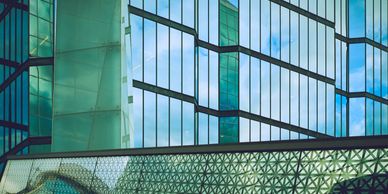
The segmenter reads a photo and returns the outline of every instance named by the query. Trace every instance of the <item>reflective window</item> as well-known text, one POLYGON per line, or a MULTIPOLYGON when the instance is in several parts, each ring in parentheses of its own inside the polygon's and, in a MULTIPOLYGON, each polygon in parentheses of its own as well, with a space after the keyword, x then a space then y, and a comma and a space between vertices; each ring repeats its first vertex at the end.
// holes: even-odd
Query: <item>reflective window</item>
POLYGON ((258 114, 259 116, 260 112, 260 60, 256 58, 252 57, 250 59, 250 96, 250 109, 251 113, 258 114))
POLYGON ((281 71, 281 90, 280 88, 281 96, 281 121, 288 123, 289 123, 290 115, 290 71, 286 69, 282 68, 281 71))
POLYGON ((349 136, 361 136, 365 135, 365 98, 350 98, 349 101, 349 136))
POLYGON ((157 56, 157 85, 164 88, 168 88, 169 86, 168 81, 169 83, 169 31, 168 27, 160 24, 157 24, 157 56))
POLYGON ((144 21, 144 37, 148 37, 144 39, 144 82, 151 84, 155 84, 156 82, 156 23, 146 19, 144 21))
POLYGON ((239 121, 240 122, 239 127, 240 128, 239 131, 240 136, 239 138, 240 142, 249 142, 250 140, 250 129, 249 120, 245 118, 241 118, 240 116, 239 121))
POLYGON ((155 147, 156 145, 156 97, 155 93, 147 92, 149 91, 144 91, 144 147, 155 147))
POLYGON ((365 0, 349 0, 349 37, 353 38, 354 37, 364 37, 365 35, 365 0))
POLYGON ((260 79, 261 87, 261 115, 265 117, 270 118, 270 82, 270 64, 268 63, 269 62, 261 61, 261 81, 260 79))
POLYGON ((174 29, 170 29, 171 36, 170 43, 169 48, 170 46, 170 89, 177 92, 181 92, 182 82, 181 74, 182 66, 181 62, 182 62, 181 50, 182 46, 182 32, 179 31, 174 29))
POLYGON ((270 101, 271 103, 271 118, 273 119, 280 120, 280 67, 276 65, 271 64, 271 87, 270 85, 271 97, 270 101))
POLYGON ((198 127, 198 144, 208 144, 209 136, 209 117, 207 114, 202 113, 198 113, 199 122, 198 127))
POLYGON ((183 106, 182 113, 183 117, 182 118, 182 127, 183 145, 193 145, 194 143, 194 105, 190 103, 184 102, 183 101, 183 106))
POLYGON ((239 102, 240 107, 240 111, 241 110, 249 112, 250 102, 249 96, 250 80, 250 73, 249 75, 250 65, 249 56, 244 54, 241 54, 240 52, 239 65, 239 90, 240 94, 239 96, 240 104, 239 102))
POLYGON ((290 108, 291 115, 291 121, 290 123, 297 126, 299 125, 299 76, 297 73, 293 72, 291 72, 290 77, 290 91, 291 97, 290 95, 291 109, 290 108))
MULTIPOLYGON (((157 145, 158 147, 167 146, 169 145, 169 98, 165 96, 161 95, 157 95, 157 145)), ((136 111, 135 114, 139 114, 136 111)))
POLYGON ((181 101, 173 98, 170 98, 170 145, 173 146, 181 145, 181 141, 182 131, 181 132, 182 121, 181 117, 182 103, 181 101))

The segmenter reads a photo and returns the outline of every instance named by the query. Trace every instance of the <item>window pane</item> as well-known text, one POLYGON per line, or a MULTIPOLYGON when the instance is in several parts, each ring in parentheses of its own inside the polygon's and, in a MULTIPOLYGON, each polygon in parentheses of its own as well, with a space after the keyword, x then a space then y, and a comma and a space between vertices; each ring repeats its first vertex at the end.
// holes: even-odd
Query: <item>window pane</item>
POLYGON ((157 62, 157 85, 160 87, 168 88, 168 80, 169 82, 168 75, 169 71, 168 73, 169 52, 169 31, 168 27, 160 24, 157 24, 157 32, 158 30, 157 37, 157 55, 158 53, 157 62))
POLYGON ((161 95, 157 95, 157 141, 158 147, 164 146, 168 146, 169 145, 168 141, 169 133, 169 117, 168 119, 169 113, 169 108, 168 97, 161 95))
POLYGON ((326 99, 326 87, 324 82, 318 81, 318 132, 322 133, 326 133, 326 123, 325 119, 326 115, 326 105, 325 107, 326 102, 325 97, 326 99))
POLYGON ((194 37, 191 35, 184 33, 183 34, 183 76, 183 93, 192 96, 194 96, 194 37))
POLYGON ((365 0, 349 0, 349 36, 350 38, 359 37, 364 37, 365 35, 365 0))
POLYGON ((192 28, 194 28, 194 0, 183 0, 183 24, 188 26, 192 28))
POLYGON ((156 145, 156 97, 155 93, 147 92, 149 91, 144 91, 144 122, 145 120, 144 124, 144 147, 155 147, 156 145))
POLYGON ((134 146, 135 148, 139 148, 143 146, 143 94, 142 90, 135 88, 133 90, 133 100, 134 98, 133 105, 133 110, 137 110, 135 111, 133 111, 134 125, 134 139, 133 137, 134 146))
POLYGON ((373 54, 373 47, 369 45, 366 45, 366 91, 370 93, 373 93, 374 89, 373 88, 374 81, 373 83, 373 62, 374 58, 373 54))
POLYGON ((133 78, 136 80, 142 81, 143 67, 143 22, 142 18, 132 14, 130 14, 131 32, 131 50, 132 56, 131 54, 132 59, 133 73, 133 78))
POLYGON ((198 113, 199 117, 199 121, 198 136, 198 140, 200 145, 203 144, 208 144, 208 115, 202 113, 198 113))
POLYGON ((295 12, 291 11, 291 22, 290 43, 291 49, 291 64, 298 66, 299 64, 298 58, 299 54, 299 33, 298 28, 299 30, 298 21, 298 14, 295 12))
POLYGON ((170 145, 173 146, 181 145, 181 123, 181 101, 173 98, 170 98, 170 141, 170 145))
POLYGON ((250 88, 249 81, 249 77, 250 79, 249 72, 249 56, 245 54, 240 53, 240 57, 239 62, 240 62, 239 66, 240 70, 239 71, 239 87, 240 97, 239 95, 240 103, 240 110, 246 111, 249 112, 249 105, 250 107, 249 100, 249 86, 250 88))
MULTIPOLYGON (((303 75, 300 75, 300 114, 300 127, 306 128, 307 130, 308 126, 308 87, 308 77, 303 75)), ((321 103, 324 104, 324 102, 321 103)))
POLYGON ((238 129, 239 131, 238 123, 239 125, 238 119, 240 118, 236 117, 220 117, 220 144, 234 143, 238 143, 238 129))
POLYGON ((218 53, 211 51, 208 53, 210 54, 209 63, 209 107, 213 109, 218 110, 218 81, 219 83, 218 78, 218 53))
POLYGON ((182 81, 181 76, 182 78, 181 71, 182 66, 181 63, 182 58, 181 54, 181 50, 182 44, 181 38, 182 32, 179 31, 174 29, 170 29, 171 37, 173 37, 174 38, 170 38, 170 66, 170 89, 177 92, 181 92, 181 85, 182 81))
POLYGON ((218 142, 218 130, 219 132, 218 125, 218 117, 213 116, 209 115, 209 144, 217 144, 218 142))
POLYGON ((193 145, 194 143, 194 105, 190 103, 184 102, 183 103, 183 145, 193 145))
POLYGON ((251 56, 250 75, 250 83, 251 105, 251 113, 258 114, 260 114, 260 60, 256 58, 252 57, 251 56))
POLYGON ((278 4, 271 2, 271 56, 275 58, 280 59, 280 7, 278 4))
POLYGON ((199 105, 203 106, 208 107, 208 98, 209 100, 208 91, 208 83, 209 85, 208 78, 208 67, 208 50, 204 49, 205 48, 200 48, 199 51, 199 105))
POLYGON ((199 11, 198 16, 199 19, 198 20, 199 25, 198 29, 199 39, 206 41, 208 41, 208 13, 208 0, 199 0, 198 3, 198 7, 199 11))
POLYGON ((280 67, 276 65, 272 64, 271 65, 271 108, 271 118, 273 119, 280 120, 280 67))
POLYGON ((281 113, 281 121, 288 123, 289 123, 290 111, 290 89, 289 89, 290 84, 289 80, 290 74, 288 69, 282 68, 281 71, 281 113))
POLYGON ((157 13, 160 17, 161 16, 165 18, 168 18, 169 16, 169 0, 158 0, 157 5, 157 13))
POLYGON ((261 51, 263 54, 270 55, 270 26, 270 2, 267 0, 262 0, 261 3, 261 46, 261 51))
POLYGON ((316 22, 313 20, 309 19, 309 70, 313 72, 317 72, 317 51, 317 38, 316 31, 317 27, 316 26, 316 22))
POLYGON ((297 73, 293 72, 291 72, 291 98, 290 96, 291 102, 291 124, 298 126, 299 124, 299 76, 297 73))
POLYGON ((171 20, 172 20, 178 23, 181 23, 182 14, 181 12, 182 4, 181 0, 172 0, 174 1, 170 1, 170 14, 171 20))
POLYGON ((250 0, 240 0, 239 13, 239 31, 240 45, 245 47, 248 48, 249 48, 249 21, 250 23, 249 16, 249 8, 250 0))
MULTIPOLYGON (((300 15, 300 38, 301 36, 300 43, 300 67, 304 69, 308 69, 308 30, 308 21, 307 17, 300 15)), ((333 49, 334 51, 334 46, 333 49)))
POLYGON ((250 41, 251 41, 250 45, 252 50, 259 51, 260 51, 260 2, 262 1, 259 1, 251 0, 250 14, 250 18, 251 24, 250 22, 251 34, 250 33, 251 38, 250 41))
POLYGON ((325 31, 325 27, 323 24, 319 23, 318 24, 318 61, 318 73, 321 75, 325 75, 326 65, 326 60, 325 62, 326 56, 326 52, 325 47, 326 49, 325 31))
POLYGON ((249 120, 245 118, 241 118, 240 116, 240 127, 239 125, 240 129, 240 139, 239 137, 241 143, 242 142, 249 142, 249 137, 250 131, 249 124, 249 120))
POLYGON ((213 44, 218 45, 218 33, 219 35, 218 26, 218 10, 219 10, 218 6, 218 2, 211 1, 210 5, 209 6, 209 27, 210 25, 209 32, 209 42, 213 44))
POLYGON ((156 84, 156 32, 156 23, 149 20, 144 20, 144 37, 148 37, 144 39, 144 82, 151 84, 156 84))
POLYGON ((317 131, 317 81, 311 78, 309 78, 309 129, 315 131, 317 131))
POLYGON ((261 86, 261 115, 265 117, 270 118, 270 65, 268 62, 262 61, 261 62, 261 82, 260 80, 261 86))

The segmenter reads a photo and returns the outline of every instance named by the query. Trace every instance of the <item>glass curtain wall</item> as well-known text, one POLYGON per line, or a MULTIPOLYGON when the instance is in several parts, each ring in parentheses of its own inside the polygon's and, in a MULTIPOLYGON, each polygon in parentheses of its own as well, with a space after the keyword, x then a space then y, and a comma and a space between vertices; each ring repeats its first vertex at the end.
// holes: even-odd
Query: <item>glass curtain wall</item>
POLYGON ((334 17, 334 0, 329 0, 309 6, 307 1, 298 3, 285 1, 275 2, 267 0, 256 1, 250 0, 226 0, 212 1, 208 0, 188 1, 149 1, 131 0, 129 7, 130 22, 131 58, 133 74, 133 88, 134 132, 132 139, 135 147, 156 147, 201 144, 217 144, 262 141, 269 141, 329 137, 338 134, 335 124, 336 116, 335 30, 334 17))
MULTIPOLYGON (((29 90, 28 75, 28 32, 29 4, 28 0, 14 2, 8 1, 1 1, 0 4, 0 86, 0 155, 3 155, 13 151, 16 146, 28 137, 28 128, 29 120, 28 116, 29 112, 28 95, 29 90)), ((28 150, 24 149, 20 153, 27 153, 28 150)), ((3 169, 3 164, 0 164, 0 168, 3 169)))

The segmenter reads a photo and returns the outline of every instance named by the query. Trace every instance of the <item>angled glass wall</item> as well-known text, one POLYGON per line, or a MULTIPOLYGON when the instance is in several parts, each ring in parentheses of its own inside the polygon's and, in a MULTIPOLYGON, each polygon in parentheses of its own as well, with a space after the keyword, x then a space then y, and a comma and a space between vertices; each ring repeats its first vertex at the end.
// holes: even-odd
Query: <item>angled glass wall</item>
POLYGON ((127 48, 131 53, 134 92, 133 96, 134 134, 131 140, 135 142, 134 147, 148 147, 186 145, 183 137, 190 137, 189 144, 217 144, 331 137, 342 133, 336 129, 336 70, 334 1, 316 2, 310 5, 307 1, 263 1, 244 0, 238 1, 228 0, 212 1, 208 0, 186 1, 153 1, 147 2, 132 0, 129 6, 131 48, 127 48), (184 114, 181 101, 191 106, 190 114, 184 114), (189 131, 185 132, 184 123, 190 123, 189 131))
MULTIPOLYGON (((28 137, 29 112, 28 95, 29 90, 28 73, 28 34, 29 2, 25 0, 23 1, 1 1, 0 4, 0 86, 0 155, 2 156, 8 153, 12 153, 17 145, 23 141, 28 137)), ((20 152, 25 153, 29 150, 25 149, 20 152)), ((4 162, 4 158, 3 156, 0 162, 4 162)))
POLYGON ((340 102, 337 101, 336 120, 337 124, 336 128, 342 128, 342 130, 348 126, 346 133, 341 133, 350 136, 359 136, 388 135, 388 98, 387 94, 388 88, 388 63, 387 59, 388 55, 388 44, 387 40, 388 36, 388 0, 362 0, 358 1, 354 0, 342 1, 336 1, 336 16, 335 20, 336 24, 336 91, 340 102), (339 105, 343 108, 338 109, 339 105))
POLYGON ((121 44, 121 1, 101 1, 97 6, 89 6, 95 3, 94 1, 57 1, 55 52, 54 79, 53 116, 52 151, 88 150, 121 148, 126 141, 123 137, 128 128, 124 123, 124 113, 127 109, 127 103, 122 98, 127 99, 127 95, 122 93, 121 84, 126 78, 122 76, 127 69, 122 67, 121 44))
MULTIPOLYGON (((51 63, 39 63, 39 61, 33 64, 30 64, 29 71, 29 82, 30 87, 29 90, 30 95, 29 99, 30 105, 30 137, 44 137, 49 138, 52 134, 52 113, 53 91, 53 68, 52 59, 53 55, 54 29, 54 0, 30 0, 30 12, 29 25, 30 29, 29 38, 29 55, 31 59, 43 59, 51 61, 51 63)), ((46 152, 50 152, 52 146, 48 145, 29 145, 30 153, 46 152)))

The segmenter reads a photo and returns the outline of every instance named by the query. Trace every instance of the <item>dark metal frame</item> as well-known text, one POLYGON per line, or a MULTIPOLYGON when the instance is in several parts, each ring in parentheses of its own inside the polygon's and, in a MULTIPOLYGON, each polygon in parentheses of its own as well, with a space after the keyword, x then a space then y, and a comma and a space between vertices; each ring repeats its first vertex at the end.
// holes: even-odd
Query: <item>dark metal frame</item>
POLYGON ((273 152, 296 151, 319 150, 338 150, 363 149, 388 148, 388 136, 372 136, 368 137, 353 137, 339 138, 307 140, 276 141, 266 142, 233 144, 204 145, 188 146, 165 147, 153 148, 120 149, 93 151, 69 152, 63 152, 39 154, 21 155, 17 156, 15 155, 11 155, 6 158, 10 160, 37 159, 44 158, 63 158, 86 157, 94 157, 125 156, 152 155, 193 154, 202 154, 225 153, 261 152, 273 152))

